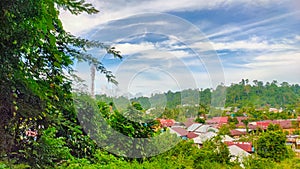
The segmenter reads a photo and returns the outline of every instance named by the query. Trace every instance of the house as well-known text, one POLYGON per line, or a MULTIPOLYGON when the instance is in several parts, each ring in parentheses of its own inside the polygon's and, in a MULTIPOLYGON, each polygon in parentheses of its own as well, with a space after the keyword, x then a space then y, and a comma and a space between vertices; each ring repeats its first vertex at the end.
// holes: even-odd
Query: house
POLYGON ((246 131, 244 132, 234 129, 232 130, 230 130, 230 136, 235 137, 233 138, 238 138, 243 135, 246 135, 248 133, 246 131))
POLYGON ((202 133, 213 132, 217 133, 219 130, 216 128, 209 125, 202 125, 200 126, 196 129, 193 131, 196 133, 202 133))
POLYGON ((212 119, 206 120, 206 124, 212 124, 210 125, 215 124, 219 126, 220 126, 224 124, 227 124, 228 122, 228 116, 224 116, 226 117, 213 117, 212 119))
POLYGON ((286 145, 288 145, 293 149, 295 149, 297 146, 297 140, 299 137, 299 135, 287 135, 286 138, 286 145))
POLYGON ((184 138, 182 139, 187 139, 188 131, 187 132, 184 128, 180 127, 173 127, 171 128, 170 129, 170 133, 174 133, 175 134, 179 137, 184 138))
POLYGON ((234 145, 238 146, 240 148, 249 153, 252 153, 253 151, 252 143, 250 142, 234 142, 230 141, 228 142, 224 142, 228 147, 234 145))
POLYGON ((174 125, 175 124, 175 120, 171 119, 157 119, 160 123, 161 127, 170 127, 174 125))
POLYGON ((288 129, 293 128, 292 124, 292 120, 290 119, 288 120, 275 120, 271 121, 271 123, 276 124, 277 124, 283 129, 288 129))
POLYGON ((188 127, 187 130, 188 131, 194 131, 200 127, 200 126, 204 124, 198 123, 194 123, 188 127))
MULTIPOLYGON (((247 129, 243 128, 236 128, 238 129, 233 129, 235 130, 246 133, 247 131, 247 129)), ((248 132, 253 130, 249 129, 248 128, 248 132)))
POLYGON ((187 130, 187 131, 191 132, 195 132, 196 134, 201 133, 205 133, 211 131, 217 133, 218 131, 218 129, 214 127, 210 126, 212 125, 208 125, 204 124, 206 125, 199 123, 194 123, 188 127, 187 130))
POLYGON ((228 146, 228 147, 230 154, 231 155, 235 157, 246 157, 250 155, 250 153, 249 153, 236 145, 230 145, 232 146, 228 146))
POLYGON ((270 124, 276 124, 280 126, 284 131, 288 131, 290 134, 293 130, 293 121, 298 121, 294 119, 288 119, 286 120, 267 120, 255 122, 250 122, 248 125, 249 128, 255 130, 257 130, 259 128, 263 130, 266 130, 270 124))
POLYGON ((199 149, 203 144, 204 142, 210 139, 211 139, 217 135, 216 133, 212 132, 208 132, 206 133, 202 133, 198 135, 200 136, 193 138, 194 143, 198 145, 199 149))
POLYGON ((184 122, 184 124, 186 127, 187 128, 193 124, 195 119, 193 118, 189 118, 185 121, 187 122, 184 122))
POLYGON ((245 158, 251 154, 249 153, 236 145, 230 145, 232 146, 228 146, 229 152, 231 156, 230 162, 231 161, 233 161, 238 160, 238 161, 241 165, 242 168, 244 168, 243 164, 242 163, 244 159, 245 158))
POLYGON ((259 128, 263 130, 266 130, 267 129, 269 125, 271 120, 267 120, 265 121, 251 122, 248 124, 248 128, 255 130, 259 129, 259 128))
POLYGON ((173 126, 172 124, 172 127, 180 127, 184 128, 185 126, 185 124, 181 122, 175 122, 173 126))
POLYGON ((187 137, 187 138, 192 139, 198 137, 199 135, 193 132, 188 132, 187 137))

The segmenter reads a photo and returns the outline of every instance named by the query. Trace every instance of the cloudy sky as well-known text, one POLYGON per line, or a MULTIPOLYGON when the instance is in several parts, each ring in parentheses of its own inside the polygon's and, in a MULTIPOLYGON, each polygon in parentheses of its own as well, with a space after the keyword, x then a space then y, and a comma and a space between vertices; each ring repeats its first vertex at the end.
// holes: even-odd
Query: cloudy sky
MULTIPOLYGON (((115 0, 107 1, 94 0, 90 1, 100 12, 95 15, 84 15, 74 16, 67 12, 62 11, 60 16, 66 30, 76 35, 86 38, 101 41, 114 46, 120 51, 124 58, 121 60, 115 59, 98 49, 94 49, 90 51, 105 64, 108 69, 113 71, 117 78, 119 86, 108 84, 104 77, 97 73, 96 80, 96 93, 102 93, 112 92, 120 94, 129 93, 133 95, 144 95, 171 90, 175 91, 187 88, 210 88, 222 83, 229 84, 238 82, 242 79, 269 81, 276 79, 280 82, 299 83, 300 79, 299 67, 300 61, 300 2, 296 0, 288 0, 284 1, 276 0, 212 0, 208 1, 200 0, 115 0)), ((90 83, 90 68, 85 64, 77 64, 76 68, 79 75, 90 83)))

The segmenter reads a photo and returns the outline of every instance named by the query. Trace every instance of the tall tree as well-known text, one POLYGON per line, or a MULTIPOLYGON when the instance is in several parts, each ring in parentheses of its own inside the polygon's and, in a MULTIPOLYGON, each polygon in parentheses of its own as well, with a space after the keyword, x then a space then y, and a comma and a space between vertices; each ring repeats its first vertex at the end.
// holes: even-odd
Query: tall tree
POLYGON ((59 18, 59 8, 65 9, 76 15, 85 12, 89 14, 93 14, 98 12, 92 5, 84 1, 72 0, 67 1, 61 0, 46 0, 42 1, 30 0, 4 0, 0 2, 1 9, 0 14, 0 67, 1 71, 0 76, 0 119, 4 119, 0 125, 2 138, 1 143, 1 150, 8 152, 15 152, 22 148, 20 133, 24 132, 24 128, 38 128, 38 126, 57 126, 59 135, 63 136, 72 135, 71 128, 78 124, 73 104, 71 91, 72 77, 73 73, 72 64, 76 61, 85 61, 96 66, 97 70, 105 74, 109 81, 115 82, 114 77, 110 71, 106 70, 102 63, 87 53, 87 49, 91 47, 99 47, 104 49, 115 56, 120 57, 119 53, 109 46, 96 41, 90 41, 76 37, 65 31, 59 18))

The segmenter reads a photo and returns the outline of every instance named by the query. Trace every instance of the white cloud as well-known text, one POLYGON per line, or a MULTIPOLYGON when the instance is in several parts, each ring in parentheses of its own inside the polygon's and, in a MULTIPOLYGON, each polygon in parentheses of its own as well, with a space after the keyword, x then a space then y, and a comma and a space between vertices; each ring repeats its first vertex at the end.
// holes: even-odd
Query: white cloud
POLYGON ((300 35, 296 35, 298 36, 295 36, 295 40, 300 41, 300 35))
POLYGON ((115 44, 114 47, 120 51, 121 51, 122 56, 123 55, 131 55, 147 51, 151 50, 155 50, 156 49, 155 44, 154 44, 150 42, 144 42, 139 44, 127 43, 115 44))
POLYGON ((241 40, 239 41, 234 41, 223 43, 216 42, 212 42, 212 46, 217 50, 229 50, 233 51, 240 50, 244 50, 248 51, 249 50, 253 51, 260 50, 272 51, 291 50, 297 49, 299 48, 289 45, 277 43, 273 44, 267 41, 261 41, 261 42, 250 40, 251 41, 245 40, 241 40))
POLYGON ((223 27, 218 31, 215 30, 213 33, 207 35, 206 38, 207 38, 211 39, 215 37, 226 36, 230 35, 235 34, 234 36, 236 36, 236 33, 241 34, 250 29, 257 29, 257 27, 268 24, 269 23, 283 19, 290 18, 288 17, 299 15, 300 11, 294 11, 290 12, 278 15, 262 20, 242 25, 226 25, 223 27))
POLYGON ((293 83, 299 83, 300 81, 299 79, 300 75, 299 71, 300 59, 300 52, 288 52, 282 53, 275 52, 261 55, 254 56, 254 58, 250 63, 236 65, 236 67, 226 67, 224 68, 226 80, 228 82, 239 82, 241 79, 246 78, 254 80, 256 79, 266 81, 271 81, 275 79, 281 81, 287 81, 293 83))
POLYGON ((100 13, 93 16, 88 15, 84 14, 77 16, 72 15, 68 12, 62 11, 60 16, 63 22, 65 29, 77 35, 79 35, 88 30, 100 24, 106 23, 110 21, 119 19, 133 15, 141 13, 150 12, 159 12, 182 11, 191 11, 207 9, 215 9, 223 7, 228 7, 237 5, 250 6, 255 6, 259 5, 264 6, 280 2, 279 0, 274 1, 266 0, 255 1, 249 0, 242 1, 230 0, 212 0, 208 1, 192 0, 182 0, 178 1, 168 0, 160 1, 162 0, 155 0, 145 1, 137 0, 129 1, 117 0, 108 2, 98 1, 91 1, 100 11, 100 13))

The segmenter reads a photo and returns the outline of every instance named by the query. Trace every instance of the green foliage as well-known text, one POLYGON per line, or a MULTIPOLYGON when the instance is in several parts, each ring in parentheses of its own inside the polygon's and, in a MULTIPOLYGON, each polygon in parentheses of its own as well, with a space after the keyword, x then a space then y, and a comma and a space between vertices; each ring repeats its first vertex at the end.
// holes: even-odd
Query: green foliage
POLYGON ((230 135, 230 129, 229 125, 225 124, 223 124, 219 130, 218 134, 221 135, 230 135))
POLYGON ((270 159, 266 158, 262 158, 258 156, 252 155, 254 156, 250 156, 244 159, 243 166, 244 164, 245 168, 250 169, 263 169, 261 168, 268 169, 273 169, 275 166, 275 162, 270 159))
POLYGON ((0 83, 0 120, 1 118, 0 127, 6 130, 1 130, 0 133, 2 135, 0 148, 1 154, 6 153, 13 157, 23 158, 18 153, 25 150, 20 138, 23 132, 24 128, 36 128, 41 125, 47 128, 50 126, 56 126, 58 137, 71 138, 66 140, 66 144, 72 149, 72 154, 79 157, 86 156, 85 149, 88 147, 82 146, 89 142, 87 137, 80 138, 82 130, 78 129, 77 115, 74 109, 71 84, 74 82, 72 78, 76 78, 73 69, 73 63, 77 61, 84 61, 95 66, 97 70, 104 74, 110 82, 116 83, 114 77, 110 71, 106 70, 102 63, 87 52, 88 48, 102 48, 116 57, 121 57, 118 51, 111 47, 99 42, 78 38, 65 31, 59 18, 59 6, 67 10, 76 15, 84 12, 91 14, 99 12, 92 5, 84 1, 70 0, 71 1, 57 0, 38 1, 32 0, 25 1, 21 0, 5 0, 0 2, 1 9, 0 14, 1 18, 0 23, 0 60, 1 64, 0 83), (74 152, 74 139, 77 147, 74 152))
MULTIPOLYGON (((166 107, 161 116, 161 117, 179 120, 184 120, 185 117, 198 117, 202 115, 206 118, 206 114, 209 117, 219 116, 224 112, 213 107, 212 103, 216 105, 220 105, 220 103, 224 103, 224 100, 220 100, 222 95, 226 92, 226 99, 225 106, 234 108, 235 107, 241 108, 235 114, 235 116, 244 116, 245 112, 249 117, 249 121, 255 121, 269 119, 281 119, 296 118, 300 112, 300 104, 299 100, 300 96, 300 87, 297 83, 291 85, 285 82, 279 85, 278 85, 276 81, 271 82, 266 82, 265 85, 260 81, 254 80, 253 84, 250 84, 248 79, 243 79, 239 84, 232 84, 229 86, 219 85, 217 89, 213 90, 209 89, 193 90, 185 90, 178 92, 173 92, 169 91, 163 94, 156 94, 150 97, 141 97, 132 99, 131 101, 135 101, 140 103, 144 109, 150 108, 150 102, 165 103, 166 101, 166 107), (269 112, 269 107, 283 108, 283 112, 279 113, 269 112), (185 101, 189 104, 182 106, 183 101, 185 101), (212 100, 212 96, 219 99, 212 100), (263 108, 263 110, 258 110, 255 108, 263 108), (200 101, 194 104, 195 100, 200 101)), ((237 121, 234 117, 231 122, 237 123, 237 121)), ((126 104, 130 101, 124 100, 126 104)), ((158 103, 153 105, 159 105, 158 103)))
MULTIPOLYGON (((150 153, 158 151, 156 145, 160 145, 154 141, 161 137, 159 136, 160 130, 158 130, 159 121, 153 120, 148 118, 144 110, 138 110, 135 108, 141 109, 141 107, 138 103, 134 102, 134 104, 128 106, 127 110, 121 113, 118 111, 113 109, 113 104, 108 104, 101 102, 95 103, 96 101, 91 99, 89 96, 81 95, 76 98, 76 104, 78 107, 78 116, 85 131, 87 133, 95 140, 100 147, 109 151, 110 150, 120 156, 126 155, 130 157, 144 157, 146 152, 150 153), (157 139, 150 140, 150 138, 155 138, 157 135, 157 139)), ((175 142, 170 145, 177 143, 175 142)))
POLYGON ((260 157, 267 158, 271 159, 278 162, 289 157, 289 153, 286 144, 285 146, 286 141, 286 137, 284 133, 280 130, 273 130, 274 127, 270 127, 273 129, 269 130, 268 130, 261 135, 255 144, 257 153, 260 157))
MULTIPOLYGON (((134 103, 135 102, 140 104, 137 104, 141 106, 141 108, 137 109, 139 108, 136 108, 137 110, 141 109, 139 110, 146 109, 144 110, 149 109, 151 108, 151 104, 149 98, 147 97, 140 97, 136 99, 132 99, 130 100, 134 103)), ((134 104, 133 105, 134 107, 134 104)))
POLYGON ((296 135, 300 135, 300 130, 295 130, 295 132, 294 130, 292 134, 296 135))
POLYGON ((239 122, 236 117, 231 118, 233 117, 229 117, 228 120, 229 124, 230 123, 238 124, 239 122))
POLYGON ((8 162, 1 162, 0 160, 0 169, 12 169, 10 168, 17 169, 28 169, 33 168, 27 164, 21 163, 23 164, 11 164, 8 162))
POLYGON ((253 156, 248 156, 243 162, 244 167, 247 169, 275 169, 295 169, 300 168, 300 160, 297 158, 289 158, 284 160, 280 162, 275 162, 271 159, 266 158, 262 158, 256 155, 251 155, 253 156))
POLYGON ((205 119, 203 118, 197 118, 196 117, 195 122, 199 123, 203 123, 204 124, 205 123, 205 119))
POLYGON ((276 83, 279 83, 275 80, 271 82, 266 82, 264 85, 262 81, 255 80, 253 81, 254 85, 250 85, 248 79, 243 80, 238 84, 233 84, 227 88, 226 106, 237 107, 249 107, 254 106, 259 107, 263 107, 267 105, 275 107, 287 107, 290 105, 297 105, 297 98, 299 98, 299 92, 300 86, 297 84, 291 85, 286 82, 284 82, 279 85, 276 83))
MULTIPOLYGON (((1 153, 21 164, 0 163, 0 168, 28 168, 28 163, 31 167, 52 168, 61 164, 63 168, 209 168, 225 166, 229 165, 229 156, 227 146, 218 139, 204 143, 203 149, 198 149, 189 142, 182 141, 173 149, 157 157, 146 159, 124 161, 126 160, 96 149, 96 143, 90 139, 89 134, 95 132, 98 139, 105 139, 99 130, 104 128, 102 122, 96 118, 100 108, 101 115, 113 129, 131 138, 149 138, 161 134, 155 130, 156 122, 146 115, 145 109, 150 108, 149 104, 152 98, 159 105, 167 98, 166 107, 162 116, 182 120, 187 116, 197 116, 206 114, 211 103, 217 105, 224 103, 223 99, 210 100, 216 96, 220 96, 227 90, 226 106, 239 107, 245 106, 250 107, 273 106, 286 108, 286 112, 281 114, 270 113, 265 115, 252 109, 247 110, 252 119, 277 118, 296 117, 300 110, 299 98, 300 94, 300 85, 291 85, 285 82, 278 86, 276 81, 264 84, 259 81, 253 81, 254 85, 249 85, 247 79, 238 84, 232 84, 229 88, 221 85, 215 90, 206 89, 201 91, 193 90, 188 90, 181 92, 170 92, 155 95, 150 98, 137 98, 133 104, 119 111, 104 103, 100 103, 97 109, 92 101, 83 96, 84 105, 78 105, 88 114, 83 114, 81 118, 89 123, 82 123, 77 119, 71 85, 77 81, 71 78, 79 79, 74 74, 72 66, 76 61, 84 61, 96 67, 96 69, 105 75, 110 82, 117 83, 112 73, 106 69, 102 63, 87 52, 89 48, 103 48, 108 53, 120 58, 120 53, 113 48, 97 41, 90 41, 76 37, 65 31, 59 18, 60 7, 76 15, 85 12, 91 15, 98 12, 92 5, 82 0, 48 0, 44 1, 28 0, 2 0, 0 4, 1 8, 0 33, 0 117, 1 153), (40 125, 47 129, 40 129, 37 141, 31 139, 26 141, 22 138, 24 131, 29 128, 37 129, 40 125), (84 132, 79 124, 86 128, 90 123, 96 127, 84 132), (194 99, 200 101, 200 108, 194 105, 194 99), (182 103, 188 103, 187 107, 177 107, 182 103), (137 122, 124 117, 138 118, 137 122), (148 119, 147 123, 141 120, 148 119)), ((289 157, 289 153, 284 144, 284 134, 275 128, 262 134, 257 143, 257 152, 262 158, 258 160, 257 164, 249 162, 249 166, 260 166, 268 158, 279 161, 289 157)), ((134 148, 133 153, 140 152, 142 157, 143 150, 133 140, 132 144, 123 145, 123 140, 110 140, 112 146, 123 146, 128 149, 134 148)), ((212 111, 211 116, 221 114, 218 110, 212 111)), ((292 162, 287 164, 296 168, 300 166, 292 162)), ((124 102, 129 101, 125 98, 118 98, 124 102)), ((150 146, 159 146, 157 142, 150 146)))
POLYGON ((277 124, 271 124, 273 123, 269 124, 268 128, 266 129, 269 131, 282 131, 281 127, 277 124))
POLYGON ((229 150, 226 144, 221 141, 221 137, 219 136, 217 136, 212 139, 205 142, 204 142, 203 146, 199 151, 196 158, 197 158, 197 161, 201 161, 202 160, 208 162, 214 162, 222 164, 229 164, 230 162, 230 155, 229 150))
POLYGON ((43 133, 37 142, 33 142, 31 146, 27 146, 25 150, 20 150, 23 155, 25 160, 24 162, 29 164, 30 166, 35 167, 42 168, 46 166, 54 166, 60 161, 69 159, 72 157, 70 153, 70 151, 68 147, 66 147, 65 139, 61 137, 56 137, 57 132, 55 128, 51 127, 43 131, 43 133))

